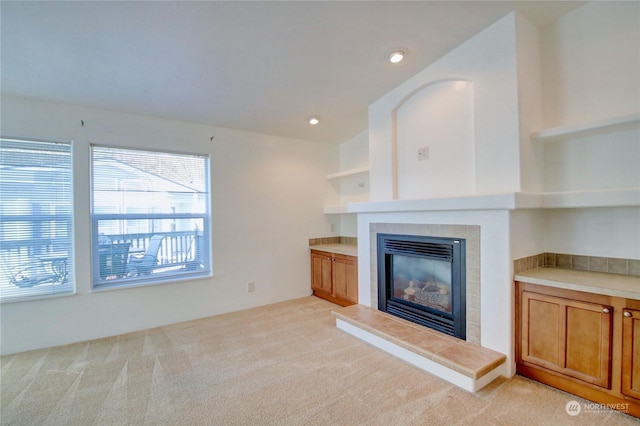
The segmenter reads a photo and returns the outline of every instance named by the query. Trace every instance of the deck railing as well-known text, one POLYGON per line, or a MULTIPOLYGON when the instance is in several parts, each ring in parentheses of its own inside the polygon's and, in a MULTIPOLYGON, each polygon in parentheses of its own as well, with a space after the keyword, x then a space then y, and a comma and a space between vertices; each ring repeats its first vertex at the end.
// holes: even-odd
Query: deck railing
MULTIPOLYGON (((169 266, 183 264, 189 262, 201 261, 201 245, 202 237, 199 232, 189 231, 178 231, 176 232, 164 232, 159 234, 164 236, 157 254, 158 264, 164 266, 169 266)), ((101 235, 102 238, 106 238, 113 243, 130 243, 130 253, 134 254, 139 253, 144 254, 148 248, 151 237, 159 233, 138 233, 136 234, 127 234, 101 235)))
MULTIPOLYGON (((129 244, 129 256, 143 256, 146 252, 152 236, 157 235, 163 236, 158 253, 153 255, 157 258, 156 266, 160 268, 168 268, 180 266, 192 269, 199 269, 203 263, 204 241, 201 231, 180 231, 176 232, 148 233, 100 235, 100 248, 105 241, 109 244, 129 244)), ((50 254, 61 254, 57 248, 60 244, 55 238, 39 238, 30 240, 14 241, 3 241, 0 245, 0 267, 2 271, 0 281, 11 280, 22 266, 31 264, 37 259, 50 254)), ((110 274, 100 270, 100 278, 110 274)), ((98 262, 98 268, 104 269, 102 262, 98 262)))

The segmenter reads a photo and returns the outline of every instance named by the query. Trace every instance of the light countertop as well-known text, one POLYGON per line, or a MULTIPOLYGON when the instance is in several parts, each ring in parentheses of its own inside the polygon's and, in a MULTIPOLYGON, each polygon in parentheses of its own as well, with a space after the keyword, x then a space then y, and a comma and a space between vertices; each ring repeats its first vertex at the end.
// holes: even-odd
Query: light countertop
POLYGON ((542 267, 521 272, 514 276, 514 280, 534 284, 579 291, 638 300, 640 300, 640 277, 631 275, 625 275, 585 271, 547 267, 542 267))
POLYGON ((309 248, 313 250, 325 251, 325 252, 341 254, 352 256, 358 256, 357 249, 357 245, 333 243, 334 244, 322 244, 310 245, 309 248))

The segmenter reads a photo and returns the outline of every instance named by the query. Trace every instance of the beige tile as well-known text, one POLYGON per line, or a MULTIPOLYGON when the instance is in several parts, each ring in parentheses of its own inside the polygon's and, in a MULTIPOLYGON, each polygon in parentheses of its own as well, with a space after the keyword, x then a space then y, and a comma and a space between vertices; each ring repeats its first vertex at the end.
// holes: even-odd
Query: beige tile
POLYGON ((608 258, 608 273, 624 274, 628 274, 628 261, 625 259, 612 258, 608 258))
POLYGON ((536 258, 533 256, 528 256, 526 259, 526 269, 528 270, 535 269, 536 267, 536 258))
POLYGON ((466 344, 458 344, 444 349, 435 355, 447 359, 451 364, 452 369, 475 379, 479 378, 496 367, 504 362, 506 358, 504 354, 499 354, 494 352, 466 344))
POLYGON ((589 257, 587 256, 577 255, 573 255, 572 258, 572 269, 581 270, 589 270, 589 257))
POLYGON ((468 342, 480 346, 481 342, 481 329, 480 324, 478 324, 467 321, 466 328, 466 338, 468 342))
POLYGON ((544 253, 544 266, 556 266, 556 257, 555 253, 544 253))
POLYGON ((599 272, 607 272, 607 258, 602 257, 598 257, 592 256, 589 260, 589 269, 590 271, 599 272))
POLYGON ((556 254, 556 267, 570 269, 572 268, 572 256, 567 254, 556 254))
POLYGON ((522 266, 522 260, 520 259, 515 259, 513 262, 513 270, 514 274, 517 274, 523 271, 524 270, 522 266))
POLYGON ((478 309, 474 309, 468 308, 466 312, 467 320, 478 324, 480 323, 480 310, 478 309))

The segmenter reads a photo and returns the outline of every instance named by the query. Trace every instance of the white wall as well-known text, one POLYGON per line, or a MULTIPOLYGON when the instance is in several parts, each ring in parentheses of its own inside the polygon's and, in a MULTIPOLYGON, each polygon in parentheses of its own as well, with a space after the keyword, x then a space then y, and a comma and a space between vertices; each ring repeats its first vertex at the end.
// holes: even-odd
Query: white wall
POLYGON ((530 209, 522 210, 510 211, 510 227, 511 249, 510 259, 516 259, 542 253, 545 252, 545 241, 544 236, 546 211, 539 209, 530 209))
POLYGON ((640 259, 640 207, 613 207, 611 208, 572 209, 560 209, 547 211, 543 232, 545 236, 545 251, 549 252, 628 259, 640 259))
POLYGON ((542 79, 540 43, 540 34, 539 29, 525 19, 518 19, 516 23, 518 94, 519 124, 519 139, 520 191, 537 193, 543 191, 544 160, 543 148, 538 144, 531 143, 530 134, 542 128, 542 79))
MULTIPOLYGON (((366 131, 343 143, 339 147, 340 167, 339 171, 345 171, 349 170, 369 167, 368 144, 368 134, 366 131)), ((359 174, 352 176, 344 177, 335 181, 339 188, 340 198, 339 203, 344 204, 350 202, 368 201, 369 197, 369 174, 359 174)))
MULTIPOLYGON (((541 31, 543 104, 545 127, 585 123, 640 112, 640 2, 590 2, 561 18, 541 31)), ((616 129, 612 132, 600 132, 545 144, 544 190, 552 191, 640 187, 640 132, 636 126, 616 129)), ((553 252, 640 259, 640 208, 636 207, 551 210, 545 212, 545 251, 553 252)))
MULTIPOLYGON (((369 167, 368 132, 365 131, 339 145, 339 171, 343 171, 369 167)), ((360 202, 369 200, 369 173, 364 174, 360 174, 332 181, 333 186, 338 189, 340 195, 338 204, 345 204, 351 202, 360 202)), ((357 237, 357 217, 353 214, 342 214, 338 215, 332 215, 331 221, 338 219, 339 227, 335 235, 357 237)))
POLYGON ((543 29, 542 34, 543 94, 545 127, 581 123, 640 112, 640 1, 595 1, 586 4, 561 18, 552 25, 543 29))
POLYGON ((434 83, 420 89, 403 102, 395 111, 395 141, 397 153, 397 199, 419 199, 471 195, 475 194, 475 160, 473 83, 451 80, 434 83))
POLYGON ((634 128, 620 128, 588 135, 583 134, 560 141, 544 144, 544 192, 595 190, 627 188, 640 188, 640 132, 638 126, 634 128))
POLYGON ((6 303, 1 306, 1 349, 4 354, 118 334, 310 295, 308 247, 308 239, 330 234, 330 223, 323 213, 324 200, 336 195, 324 176, 338 167, 338 150, 335 146, 193 124, 2 96, 2 136, 74 141, 74 234, 77 295, 15 303, 6 303), (161 285, 93 292, 90 283, 89 259, 89 143, 139 148, 203 153, 211 155, 214 277, 161 285), (257 283, 255 292, 247 294, 246 287, 249 280, 257 283))
POLYGON ((371 169, 371 201, 385 201, 395 199, 397 194, 396 181, 397 170, 395 146, 396 131, 393 118, 395 109, 420 89, 436 82, 448 80, 463 80, 473 83, 474 103, 475 181, 475 191, 479 194, 513 192, 520 189, 518 102, 516 44, 516 21, 523 19, 514 13, 503 18, 464 43, 369 106, 369 137, 371 169))

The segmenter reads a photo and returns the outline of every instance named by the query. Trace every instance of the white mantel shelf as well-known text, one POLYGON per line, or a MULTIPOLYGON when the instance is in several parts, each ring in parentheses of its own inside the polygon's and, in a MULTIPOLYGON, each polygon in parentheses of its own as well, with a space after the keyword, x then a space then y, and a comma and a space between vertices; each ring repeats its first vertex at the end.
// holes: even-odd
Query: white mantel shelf
POLYGON ((459 210, 511 210, 519 208, 537 208, 541 203, 541 199, 540 194, 509 193, 507 194, 499 194, 429 199, 405 200, 398 200, 371 202, 362 202, 350 203, 340 208, 336 206, 325 209, 325 214, 332 210, 343 213, 365 213, 388 212, 428 211, 459 210))
POLYGON ((355 202, 344 205, 325 207, 324 214, 365 213, 404 212, 419 211, 447 211, 470 210, 504 210, 558 208, 616 207, 640 206, 640 188, 623 188, 599 190, 558 192, 548 193, 525 193, 521 192, 429 199, 379 201, 369 202, 355 202))

